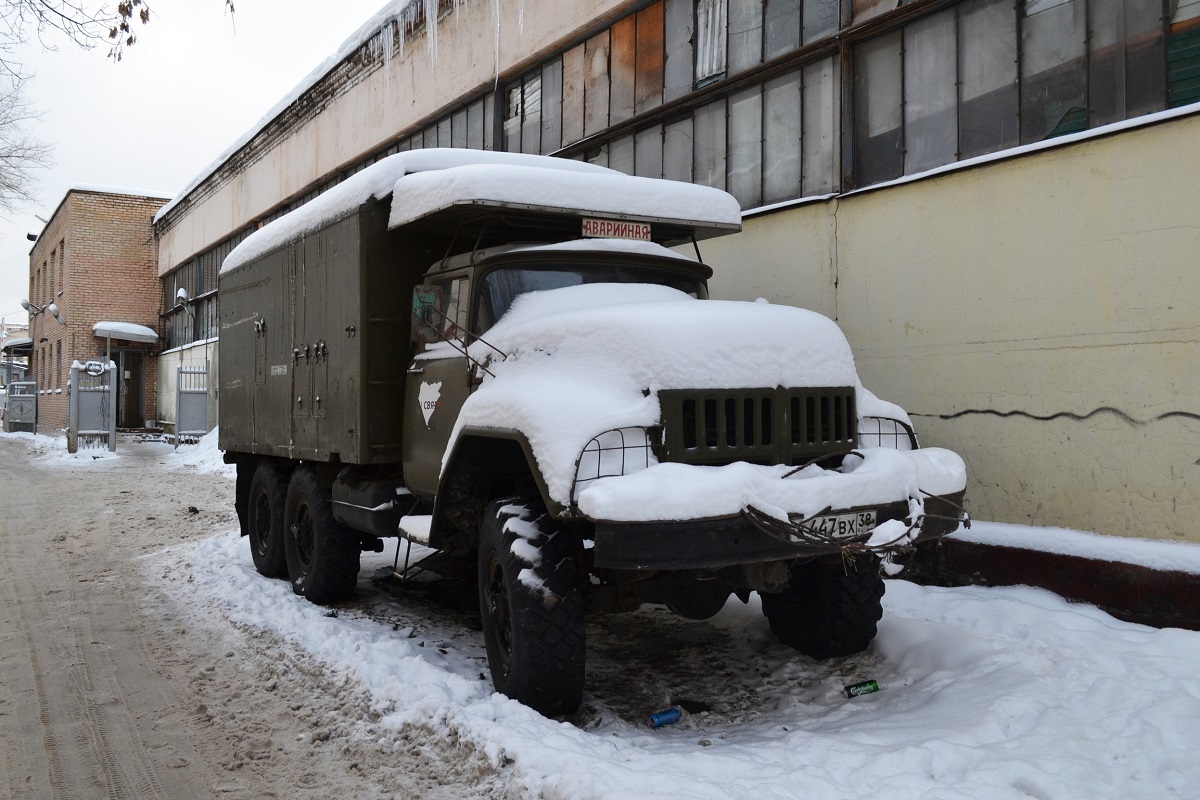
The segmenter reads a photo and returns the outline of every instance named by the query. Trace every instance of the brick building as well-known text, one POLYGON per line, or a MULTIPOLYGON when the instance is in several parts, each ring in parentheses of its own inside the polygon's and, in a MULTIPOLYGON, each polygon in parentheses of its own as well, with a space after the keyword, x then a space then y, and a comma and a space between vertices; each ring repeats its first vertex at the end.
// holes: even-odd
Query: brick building
POLYGON ((29 280, 29 334, 33 346, 29 375, 38 383, 38 431, 58 431, 68 426, 68 381, 72 362, 102 359, 108 354, 118 367, 117 427, 140 428, 152 422, 155 412, 156 363, 154 357, 160 344, 95 334, 94 326, 102 322, 130 323, 158 331, 161 285, 157 277, 155 244, 150 220, 168 198, 151 194, 77 185, 68 190, 31 250, 29 280))

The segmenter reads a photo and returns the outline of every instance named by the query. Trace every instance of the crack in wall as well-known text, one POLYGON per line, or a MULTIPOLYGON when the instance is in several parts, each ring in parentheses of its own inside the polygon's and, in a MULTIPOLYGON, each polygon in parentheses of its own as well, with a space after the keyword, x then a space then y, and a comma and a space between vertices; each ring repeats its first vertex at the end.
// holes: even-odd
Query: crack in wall
POLYGON ((969 416, 1021 417, 1038 421, 1052 421, 1058 419, 1068 419, 1081 422, 1102 414, 1111 414, 1136 427, 1173 418, 1179 418, 1200 421, 1200 414, 1183 411, 1166 412, 1148 420, 1140 420, 1117 408, 1105 406, 1097 408, 1086 414, 1080 414, 1073 412, 1059 412, 1047 415, 1041 415, 1019 410, 1000 411, 993 409, 967 409, 949 414, 921 414, 910 412, 911 416, 917 417, 934 418, 947 421, 969 416))

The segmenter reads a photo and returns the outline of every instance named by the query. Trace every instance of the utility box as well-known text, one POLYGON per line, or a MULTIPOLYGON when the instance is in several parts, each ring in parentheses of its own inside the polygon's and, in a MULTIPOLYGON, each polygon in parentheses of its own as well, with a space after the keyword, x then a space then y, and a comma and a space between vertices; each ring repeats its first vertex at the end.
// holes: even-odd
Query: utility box
POLYGON ((3 424, 5 432, 36 432, 37 412, 37 392, 36 381, 15 381, 8 384, 3 424))

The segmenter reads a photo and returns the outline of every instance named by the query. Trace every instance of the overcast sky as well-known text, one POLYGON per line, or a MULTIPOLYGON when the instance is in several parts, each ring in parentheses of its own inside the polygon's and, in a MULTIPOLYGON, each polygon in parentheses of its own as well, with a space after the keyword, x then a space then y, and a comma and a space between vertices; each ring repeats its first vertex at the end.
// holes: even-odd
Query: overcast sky
POLYGON ((28 294, 28 232, 38 232, 51 215, 71 185, 86 184, 176 194, 385 4, 387 0, 236 0, 236 13, 231 20, 222 0, 152 0, 154 17, 149 25, 137 27, 139 41, 118 65, 106 58, 106 48, 83 52, 66 42, 48 36, 47 43, 59 47, 52 53, 35 44, 22 50, 22 60, 35 76, 26 87, 30 98, 44 115, 33 131, 54 147, 54 166, 39 173, 35 203, 0 221, 0 316, 21 323, 27 318, 19 303, 28 294))

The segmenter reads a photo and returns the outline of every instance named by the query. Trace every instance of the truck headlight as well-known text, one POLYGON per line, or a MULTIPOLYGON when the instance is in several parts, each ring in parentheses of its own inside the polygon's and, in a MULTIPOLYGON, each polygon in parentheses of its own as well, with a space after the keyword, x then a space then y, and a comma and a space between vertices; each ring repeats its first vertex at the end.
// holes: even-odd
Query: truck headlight
POLYGON ((661 443, 662 428, 645 428, 640 426, 615 429, 603 432, 592 439, 584 446, 576 462, 575 477, 572 489, 572 503, 576 502, 583 489, 599 478, 633 474, 659 462, 655 451, 661 443))
POLYGON ((888 417, 866 416, 859 419, 858 432, 859 447, 884 447, 900 450, 917 450, 919 446, 915 432, 911 426, 900 420, 888 417))

